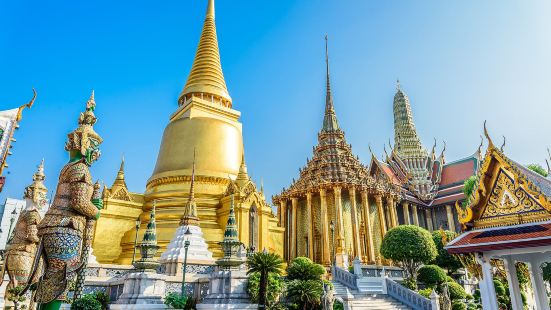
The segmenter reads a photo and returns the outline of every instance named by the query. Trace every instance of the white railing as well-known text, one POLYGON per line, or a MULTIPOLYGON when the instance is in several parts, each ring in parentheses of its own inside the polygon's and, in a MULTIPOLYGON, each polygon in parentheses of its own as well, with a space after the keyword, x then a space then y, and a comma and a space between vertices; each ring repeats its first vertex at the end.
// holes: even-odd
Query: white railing
POLYGON ((357 289, 357 280, 358 276, 352 273, 337 266, 332 266, 332 274, 333 280, 338 282, 351 289, 357 289))
POLYGON ((387 294, 404 304, 416 310, 434 310, 431 300, 411 290, 392 280, 393 279, 386 278, 386 282, 387 294))

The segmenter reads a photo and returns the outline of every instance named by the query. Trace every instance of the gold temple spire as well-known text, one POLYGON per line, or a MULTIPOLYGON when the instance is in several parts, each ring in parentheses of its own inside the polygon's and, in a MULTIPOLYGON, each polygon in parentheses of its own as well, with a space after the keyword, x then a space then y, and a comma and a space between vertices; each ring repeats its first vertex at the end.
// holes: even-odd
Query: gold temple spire
POLYGON ((242 157, 241 166, 240 164, 239 172, 237 176, 236 181, 239 186, 243 186, 249 179, 247 168, 245 160, 244 152, 243 151, 242 157))
POLYGON ((202 97, 206 95, 214 100, 222 102, 226 106, 231 107, 231 98, 228 92, 222 69, 216 31, 215 18, 215 9, 214 0, 208 0, 207 10, 202 32, 191 71, 183 90, 180 95, 178 104, 182 105, 188 97, 195 94, 202 97))
POLYGON ((197 214, 197 208, 194 195, 195 168, 196 156, 196 152, 194 148, 194 156, 192 168, 192 173, 191 177, 190 190, 188 200, 185 206, 184 215, 181 220, 180 225, 186 225, 184 226, 192 225, 197 226, 199 221, 197 214))
POLYGON ((121 159, 121 161, 119 169, 117 173, 117 175, 114 182, 112 186, 112 190, 118 189, 118 188, 122 187, 126 188, 125 176, 124 167, 125 162, 124 158, 124 154, 121 159))
POLYGON ((326 34, 325 39, 326 77, 326 96, 325 113, 324 117, 322 130, 323 132, 334 131, 338 130, 339 128, 338 122, 334 108, 332 93, 330 83, 330 75, 328 49, 328 37, 326 34))

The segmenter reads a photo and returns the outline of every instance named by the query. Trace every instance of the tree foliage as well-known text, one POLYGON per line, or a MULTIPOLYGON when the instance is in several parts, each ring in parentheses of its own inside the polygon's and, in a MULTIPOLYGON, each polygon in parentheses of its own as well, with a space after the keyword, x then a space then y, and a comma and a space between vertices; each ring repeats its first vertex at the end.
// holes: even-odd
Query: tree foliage
POLYGON ((169 292, 166 296, 164 300, 164 304, 174 309, 184 309, 187 301, 187 297, 180 294, 173 292, 169 292))
POLYGON ((544 177, 547 177, 548 175, 548 173, 541 165, 537 164, 531 164, 527 165, 527 168, 535 172, 544 177))
POLYGON ((437 265, 448 270, 448 274, 451 274, 463 267, 462 263, 456 255, 449 254, 447 250, 443 248, 451 241, 457 237, 457 233, 447 230, 439 230, 432 233, 432 237, 436 247, 438 253, 433 263, 437 265))
MULTIPOLYGON (((268 277, 267 294, 267 298, 266 302, 268 307, 273 305, 277 302, 278 298, 281 293, 283 289, 283 282, 278 274, 273 273, 269 273, 268 277)), ((250 274, 248 279, 247 290, 251 299, 255 303, 259 301, 260 272, 255 272, 250 274)))
POLYGON ((248 257, 247 264, 249 268, 247 272, 248 275, 257 271, 260 275, 259 292, 259 297, 258 301, 260 305, 266 306, 267 296, 268 277, 270 273, 281 275, 282 271, 283 263, 283 259, 278 254, 265 252, 258 252, 248 257))
POLYGON ((446 274, 443 269, 436 265, 425 265, 419 269, 418 273, 418 277, 417 279, 426 285, 430 288, 434 288, 439 284, 446 281, 446 274))
POLYGON ((389 230, 383 239, 380 252, 386 258, 401 263, 405 271, 406 278, 413 279, 417 279, 417 271, 422 264, 427 264, 435 259, 437 255, 437 251, 436 246, 430 233, 426 230, 420 227, 413 225, 401 225, 389 230))
POLYGON ((449 294, 450 294, 450 298, 452 301, 457 300, 461 300, 466 298, 467 294, 464 288, 459 284, 455 282, 447 282, 449 294))
POLYGON ((301 305, 303 310, 313 309, 321 303, 321 298, 323 294, 323 285, 321 280, 293 280, 289 282, 287 292, 288 297, 293 301, 301 305))
POLYGON ((319 280, 326 272, 324 267, 318 264, 314 263, 309 258, 303 257, 298 257, 293 259, 287 268, 287 279, 290 280, 300 279, 301 280, 319 280))
POLYGON ((543 273, 543 278, 544 280, 549 282, 551 286, 551 262, 547 262, 542 265, 543 273))
POLYGON ((21 309, 27 307, 23 305, 20 309, 20 304, 25 302, 26 298, 24 294, 22 294, 24 287, 22 286, 18 286, 14 287, 11 287, 7 289, 6 293, 6 299, 14 304, 14 310, 16 310, 21 309))
POLYGON ((86 294, 81 298, 74 301, 71 305, 71 310, 101 310, 102 308, 102 304, 92 295, 94 294, 86 294))

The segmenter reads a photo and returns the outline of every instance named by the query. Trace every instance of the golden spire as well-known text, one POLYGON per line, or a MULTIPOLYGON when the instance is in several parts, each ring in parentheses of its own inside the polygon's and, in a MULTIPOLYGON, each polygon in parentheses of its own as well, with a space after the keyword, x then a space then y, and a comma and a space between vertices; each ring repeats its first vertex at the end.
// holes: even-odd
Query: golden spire
POLYGON ((24 194, 24 198, 30 199, 34 201, 37 207, 40 208, 46 203, 46 199, 47 189, 43 183, 45 179, 44 168, 44 160, 43 158, 36 171, 33 175, 33 182, 25 188, 24 194))
POLYGON ((127 187, 125 181, 124 165, 125 161, 124 159, 124 155, 123 154, 121 161, 119 171, 118 170, 117 176, 113 184, 112 189, 113 191, 115 188, 122 187, 127 187))
POLYGON ((185 226, 192 225, 197 226, 199 221, 197 214, 197 208, 194 195, 194 191, 195 169, 196 153, 194 148, 194 156, 192 168, 192 173, 191 177, 190 190, 188 200, 185 206, 184 215, 179 224, 185 226))
POLYGON ((228 92, 222 70, 219 50, 216 32, 214 0, 208 0, 206 15, 202 32, 191 71, 183 90, 180 95, 179 100, 179 105, 183 104, 186 99, 189 95, 196 94, 202 96, 203 94, 212 96, 218 101, 222 101, 231 107, 231 98, 228 92))
POLYGON ((323 124, 322 131, 326 132, 329 131, 334 131, 339 129, 339 127, 335 111, 334 109, 333 100, 330 83, 329 57, 328 56, 328 37, 326 34, 325 39, 326 66, 326 102, 324 119, 323 124))
POLYGON ((244 153, 243 151, 242 157, 242 161, 239 170, 239 172, 236 179, 237 183, 240 187, 244 185, 249 180, 246 163, 245 160, 244 153))

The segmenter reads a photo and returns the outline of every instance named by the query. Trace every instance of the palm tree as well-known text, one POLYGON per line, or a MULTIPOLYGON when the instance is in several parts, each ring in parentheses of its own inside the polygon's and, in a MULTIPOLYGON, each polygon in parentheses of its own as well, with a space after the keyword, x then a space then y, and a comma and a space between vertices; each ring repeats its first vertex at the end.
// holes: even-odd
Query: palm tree
POLYGON ((293 300, 298 303, 302 305, 302 310, 312 309, 320 303, 323 291, 323 282, 320 280, 292 280, 288 286, 288 296, 293 300))
POLYGON ((283 260, 278 254, 265 252, 259 252, 254 254, 248 258, 247 263, 249 269, 246 274, 250 274, 256 272, 260 273, 259 294, 259 309, 265 309, 266 305, 267 295, 268 273, 273 273, 281 275, 282 271, 283 264, 283 260))

